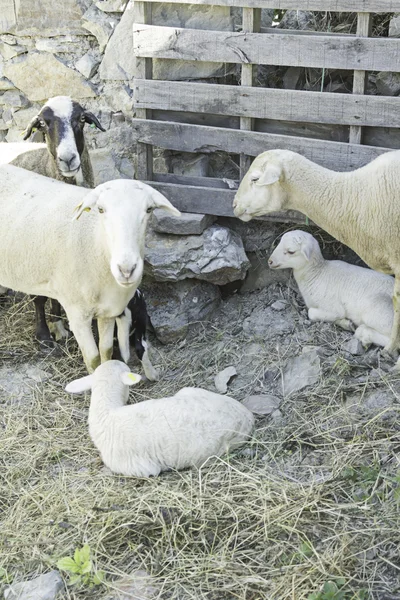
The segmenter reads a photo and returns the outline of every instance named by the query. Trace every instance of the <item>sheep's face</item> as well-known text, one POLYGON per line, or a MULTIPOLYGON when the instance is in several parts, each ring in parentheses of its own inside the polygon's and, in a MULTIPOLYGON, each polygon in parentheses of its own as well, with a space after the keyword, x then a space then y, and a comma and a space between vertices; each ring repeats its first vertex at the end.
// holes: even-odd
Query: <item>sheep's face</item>
POLYGON ((297 270, 304 268, 309 262, 314 254, 320 253, 317 241, 308 233, 301 231, 292 231, 283 235, 279 244, 269 258, 268 263, 271 269, 281 269, 290 268, 297 270))
POLYGON ((272 212, 278 211, 284 208, 286 196, 282 184, 284 176, 283 170, 274 151, 269 151, 258 156, 253 162, 243 179, 235 196, 233 206, 235 216, 244 221, 248 221, 255 217, 265 215, 272 212))
POLYGON ((106 241, 110 263, 110 270, 117 283, 123 287, 138 287, 142 278, 144 263, 144 247, 146 227, 151 213, 156 208, 163 208, 180 217, 180 212, 161 194, 146 184, 133 180, 121 179, 107 182, 97 187, 87 195, 82 203, 77 209, 76 219, 78 219, 84 211, 89 211, 97 219, 106 241))
POLYGON ((85 123, 93 124, 104 132, 103 127, 92 113, 87 112, 79 103, 74 101, 69 96, 58 96, 48 100, 39 113, 31 122, 25 133, 24 139, 28 139, 35 127, 44 134, 48 148, 56 163, 60 174, 64 177, 76 177, 81 167, 81 158, 84 148, 84 136, 83 131, 85 123))
MULTIPOLYGON (((141 376, 135 373, 131 373, 129 367, 123 362, 114 360, 110 360, 98 366, 94 373, 73 381, 68 384, 65 389, 68 393, 77 394, 94 389, 98 386, 104 388, 104 384, 114 387, 118 390, 118 385, 122 383, 125 386, 131 386, 137 384, 141 380, 141 376)), ((126 390, 126 401, 128 398, 128 393, 126 390)))

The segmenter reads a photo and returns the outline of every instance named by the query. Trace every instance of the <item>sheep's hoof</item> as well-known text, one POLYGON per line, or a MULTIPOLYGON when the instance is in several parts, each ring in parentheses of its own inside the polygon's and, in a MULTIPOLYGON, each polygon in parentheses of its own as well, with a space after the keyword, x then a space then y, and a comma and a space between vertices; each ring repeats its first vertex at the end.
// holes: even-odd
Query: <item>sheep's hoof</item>
POLYGON ((381 350, 381 355, 384 359, 389 360, 389 359, 394 360, 392 359, 397 360, 399 356, 399 350, 391 345, 390 344, 386 346, 381 350))
POLYGON ((49 323, 49 328, 51 333, 57 342, 61 341, 62 339, 66 339, 72 334, 64 327, 62 319, 52 322, 49 323))

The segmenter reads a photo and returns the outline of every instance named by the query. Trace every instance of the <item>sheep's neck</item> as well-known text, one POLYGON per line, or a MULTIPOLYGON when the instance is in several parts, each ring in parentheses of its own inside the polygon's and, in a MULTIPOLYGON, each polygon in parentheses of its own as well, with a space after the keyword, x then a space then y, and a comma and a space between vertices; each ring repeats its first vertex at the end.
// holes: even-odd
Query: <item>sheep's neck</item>
POLYGON ((94 421, 97 423, 107 425, 112 417, 112 413, 126 404, 129 396, 129 390, 124 384, 117 382, 100 381, 95 384, 92 391, 91 401, 89 413, 89 417, 92 422, 94 421))
POLYGON ((314 281, 318 280, 326 262, 321 254, 320 256, 314 257, 301 268, 295 269, 293 270, 293 274, 300 291, 305 288, 313 287, 314 281))

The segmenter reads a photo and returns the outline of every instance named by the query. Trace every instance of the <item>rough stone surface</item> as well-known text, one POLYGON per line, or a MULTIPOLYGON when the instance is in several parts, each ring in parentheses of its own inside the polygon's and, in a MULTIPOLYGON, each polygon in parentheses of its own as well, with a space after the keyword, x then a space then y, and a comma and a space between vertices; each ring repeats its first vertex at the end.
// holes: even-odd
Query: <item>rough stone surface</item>
POLYGON ((205 229, 209 227, 214 223, 215 219, 212 215, 206 215, 198 213, 182 213, 182 217, 176 217, 164 210, 160 209, 156 209, 153 213, 151 225, 155 232, 179 235, 201 235, 205 229))
POLYGON ((277 410, 281 403, 280 399, 270 394, 265 394, 263 395, 252 395, 248 397, 243 401, 243 405, 247 408, 252 412, 256 414, 263 415, 268 415, 273 413, 277 410))
POLYGON ((146 272, 158 281, 176 281, 188 278, 196 278, 220 285, 233 281, 243 279, 249 265, 240 237, 229 229, 213 225, 197 236, 179 236, 157 233, 148 229, 145 254, 146 266, 146 272))
POLYGON ((271 304, 271 308, 276 311, 282 311, 286 309, 287 307, 288 306, 286 301, 278 300, 271 304))
POLYGON ((111 36, 113 34, 118 21, 110 17, 94 5, 93 5, 84 13, 82 23, 84 28, 86 29, 96 37, 99 45, 99 50, 102 54, 107 44, 107 43, 111 36))
POLYGON ((64 583, 58 571, 54 570, 29 581, 16 583, 5 589, 4 596, 5 600, 54 600, 59 592, 64 589, 64 583))
POLYGON ((205 177, 208 175, 209 157, 203 153, 199 155, 188 153, 170 155, 169 162, 172 173, 183 176, 192 176, 205 177))
POLYGON ((263 222, 254 220, 247 223, 235 218, 227 217, 218 217, 218 223, 235 231, 241 236, 246 252, 255 252, 264 251, 272 253, 273 249, 273 244, 276 240, 281 229, 276 224, 263 222))
POLYGON ((234 377, 237 373, 237 369, 233 366, 229 366, 215 376, 214 381, 215 387, 218 392, 222 394, 227 393, 228 385, 232 377, 234 377))
POLYGON ((400 37, 400 13, 396 13, 392 18, 390 22, 389 29, 389 37, 400 37))
POLYGON ((62 6, 62 10, 54 10, 54 0, 42 0, 38 3, 31 0, 1 0, 0 5, 0 33, 8 32, 26 36, 48 36, 64 34, 83 34, 84 32, 81 23, 82 16, 90 3, 90 0, 63 0, 62 6))
POLYGON ((85 78, 89 79, 96 73, 100 60, 91 53, 88 53, 83 56, 76 62, 75 67, 85 78))
MULTIPOLYGON (((152 15, 153 24, 165 26, 186 27, 197 29, 231 30, 232 26, 228 7, 189 5, 169 5, 168 12, 162 3, 154 3, 152 15)), ((102 79, 119 80, 131 80, 135 73, 136 63, 133 51, 133 41, 132 32, 134 20, 133 0, 127 6, 123 15, 107 47, 100 69, 100 75, 102 79)), ((225 66, 221 63, 207 63, 199 61, 162 60, 153 60, 153 79, 200 79, 224 74, 225 66)))
POLYGON ((309 30, 314 30, 316 26, 315 16, 313 12, 309 11, 295 10, 287 10, 278 27, 284 29, 309 30))
POLYGON ((113 582, 113 591, 110 596, 108 594, 104 600, 152 600, 159 597, 159 590, 153 577, 143 570, 137 570, 118 580, 113 582))
POLYGON ((261 256, 257 253, 252 252, 248 252, 247 255, 250 262, 250 267, 248 271, 244 282, 241 288, 241 292, 247 292, 256 290, 266 288, 275 283, 286 283, 290 281, 291 273, 289 269, 277 270, 271 270, 268 265, 267 257, 261 256))
POLYGON ((173 283, 164 283, 144 282, 141 286, 145 294, 147 307, 157 338, 164 344, 173 343, 185 338, 191 325, 208 319, 218 307, 221 299, 218 287, 206 282, 191 280, 186 280, 173 283))
POLYGON ((123 12, 129 0, 98 0, 94 3, 99 9, 105 12, 118 13, 123 12))
POLYGON ((243 331, 250 336, 262 339, 266 339, 272 335, 282 335, 290 333, 294 328, 294 322, 293 317, 290 313, 283 315, 279 314, 270 307, 260 307, 252 312, 252 314, 243 321, 243 331))
POLYGON ((27 55, 23 55, 15 58, 4 65, 4 75, 32 101, 42 101, 57 95, 73 95, 75 99, 93 97, 96 95, 90 84, 75 71, 69 68, 51 54, 44 54, 37 52, 31 52, 27 55))
POLYGON ((388 72, 379 72, 376 77, 376 86, 379 94, 391 96, 397 95, 400 91, 400 73, 388 72))
POLYGON ((343 350, 348 353, 352 355, 361 355, 365 353, 363 346, 361 342, 361 341, 354 337, 352 337, 352 338, 343 344, 343 350))
POLYGON ((320 359, 316 351, 314 350, 290 359, 287 363, 284 369, 282 386, 284 395, 288 396, 318 382, 320 377, 321 371, 320 359))
POLYGON ((0 390, 6 402, 17 403, 24 402, 25 397, 31 397, 31 391, 36 385, 46 382, 51 376, 49 373, 29 363, 24 363, 17 366, 13 365, 7 365, 0 368, 0 390))
POLYGON ((95 186, 99 185, 107 181, 118 179, 122 176, 118 169, 112 151, 105 149, 90 150, 90 156, 93 168, 95 186))
POLYGON ((0 53, 3 59, 7 60, 15 57, 26 52, 27 51, 26 47, 18 45, 19 44, 9 44, 1 42, 0 43, 0 53))

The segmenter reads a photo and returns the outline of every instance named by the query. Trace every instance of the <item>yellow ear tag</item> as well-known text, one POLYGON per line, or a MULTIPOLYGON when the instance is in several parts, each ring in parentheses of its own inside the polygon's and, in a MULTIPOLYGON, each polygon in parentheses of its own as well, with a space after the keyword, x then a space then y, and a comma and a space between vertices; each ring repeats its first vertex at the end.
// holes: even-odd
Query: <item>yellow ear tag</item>
POLYGON ((81 202, 74 208, 74 212, 79 210, 81 207, 83 203, 83 201, 81 202))
POLYGON ((130 379, 134 382, 132 383, 138 383, 141 379, 140 375, 136 374, 130 372, 130 373, 127 374, 129 379, 130 379))

